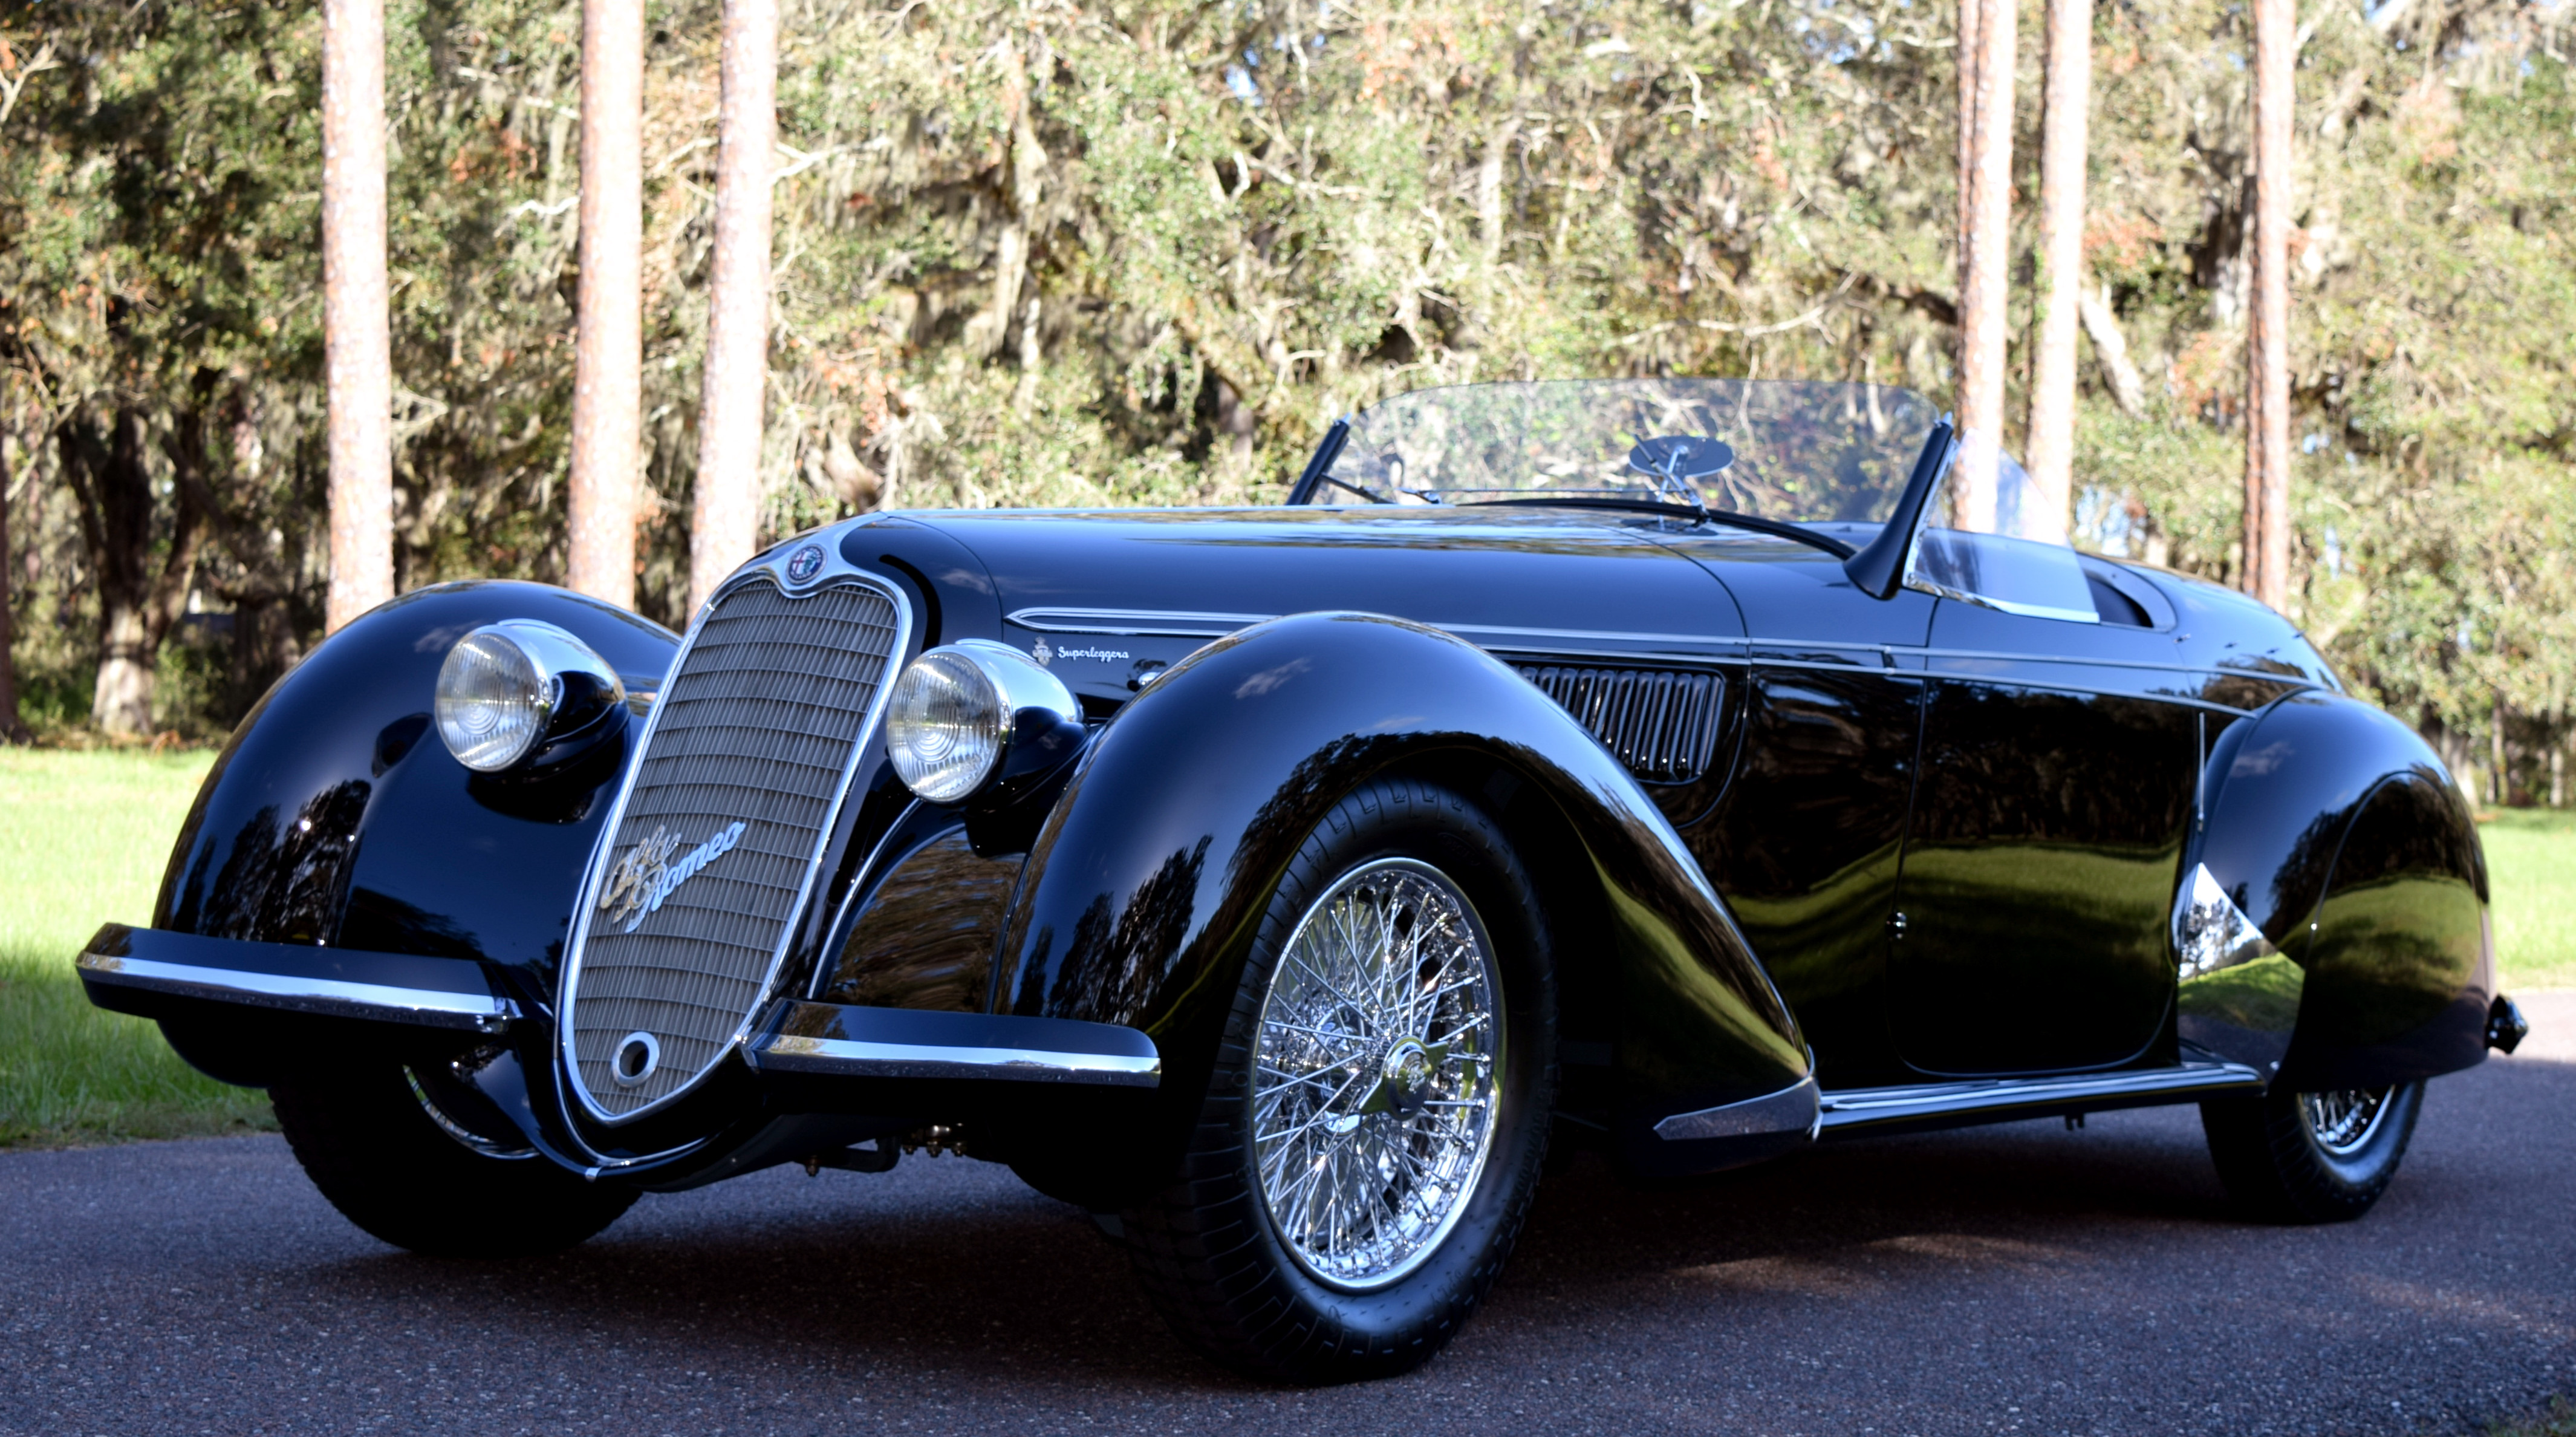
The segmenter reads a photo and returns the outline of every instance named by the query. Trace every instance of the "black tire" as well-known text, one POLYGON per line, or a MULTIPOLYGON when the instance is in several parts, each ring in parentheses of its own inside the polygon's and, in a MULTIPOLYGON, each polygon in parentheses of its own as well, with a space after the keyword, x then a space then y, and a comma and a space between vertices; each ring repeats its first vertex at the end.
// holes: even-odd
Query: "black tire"
POLYGON ((587 1180, 528 1150, 504 1157, 477 1150, 439 1126, 427 1111, 404 1065, 388 1061, 299 1076, 270 1088, 272 1106, 294 1155, 318 1190, 352 1223, 389 1244, 429 1256, 490 1259, 541 1255, 574 1246, 604 1229, 637 1200, 636 1189, 587 1180))
POLYGON ((2425 1085, 2420 1081, 2365 1092, 2305 1095, 2279 1088, 2260 1096, 2240 1096, 2204 1102, 2201 1107, 2205 1135, 2219 1175, 2232 1200, 2248 1214, 2265 1221, 2310 1224, 2353 1220, 2367 1212, 2386 1189, 2398 1169, 2421 1110, 2425 1085), (2356 1103, 2375 1103, 2364 1122, 2353 1121, 2356 1103), (2336 1139, 2337 1104, 2350 1125, 2336 1139))
MULTIPOLYGON (((1246 1375, 1317 1384, 1392 1376, 1421 1364, 1446 1344, 1479 1305, 1509 1255, 1540 1179, 1556 1083, 1555 993, 1541 915, 1530 882, 1500 828, 1482 809, 1452 790, 1419 781, 1373 781, 1333 808, 1302 845, 1262 920, 1225 1029, 1209 1089, 1175 1181, 1119 1216, 1126 1245, 1151 1299, 1187 1345, 1246 1375), (1438 1015, 1420 1037, 1440 1036, 1431 1067, 1407 1066, 1394 1036, 1346 1051, 1368 1054, 1344 1066, 1311 1069, 1309 1093, 1322 1093, 1328 1075, 1347 1071, 1356 1084, 1373 1063, 1386 1082, 1375 1089, 1393 1108, 1346 1151, 1374 1142, 1380 1155, 1427 1150, 1416 1144, 1452 1141, 1441 1154, 1472 1151, 1452 1139, 1417 1135, 1440 1125, 1418 1115, 1471 1105, 1432 1099, 1437 1083, 1480 1095, 1491 1138, 1473 1175, 1447 1187, 1381 1183, 1375 1194, 1455 1191, 1428 1234, 1372 1285, 1357 1291, 1321 1279, 1285 1238, 1259 1173, 1262 1151, 1253 1131, 1261 1020, 1287 947, 1309 910, 1339 894, 1374 906, 1388 933, 1405 935, 1413 914, 1455 914, 1434 895, 1422 909, 1404 897, 1440 892, 1416 865, 1427 865, 1467 900, 1469 922, 1437 931, 1476 931, 1490 956, 1481 971, 1499 979, 1499 1051, 1477 1057, 1466 1027, 1444 1030, 1438 1015)), ((1316 1113, 1339 1102, 1334 1122, 1372 1121, 1358 1105, 1379 1100, 1340 1097, 1308 1103, 1316 1113)), ((1437 994, 1451 968, 1430 969, 1418 955, 1411 991, 1437 994)), ((1359 1128, 1328 1127, 1339 1143, 1359 1128)), ((1388 1172, 1354 1160, 1351 1171, 1388 1172)), ((1319 1173, 1339 1158, 1304 1166, 1319 1173)), ((1469 989, 1469 1002, 1496 985, 1469 989)))

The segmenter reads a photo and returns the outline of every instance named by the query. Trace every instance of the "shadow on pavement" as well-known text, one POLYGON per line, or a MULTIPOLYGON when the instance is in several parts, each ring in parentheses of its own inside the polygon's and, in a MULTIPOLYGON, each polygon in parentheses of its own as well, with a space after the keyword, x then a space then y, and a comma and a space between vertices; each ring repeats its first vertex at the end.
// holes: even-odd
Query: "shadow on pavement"
MULTIPOLYGON (((486 1314, 554 1341, 574 1332, 596 1346, 685 1346, 699 1367, 744 1361, 941 1369, 949 1374, 1058 1372, 1214 1392, 1236 1385, 1178 1348, 1137 1293, 1123 1256, 1079 1212, 1026 1191, 1006 1170, 960 1159, 911 1159, 887 1178, 771 1172, 702 1193, 650 1199, 603 1239, 556 1259, 512 1266, 436 1262, 387 1251, 307 1269, 345 1295, 486 1314)), ((2056 1122, 1832 1144, 1765 1166, 1664 1188, 1627 1187, 1590 1154, 1549 1180, 1500 1286, 1461 1346, 1556 1348, 1611 1323, 1644 1341, 1670 1316, 1723 1317, 1723 1304, 1798 1298, 1889 1298, 1920 1306, 1964 1279, 2082 1283, 2089 1268, 2143 1261, 2221 1275, 2267 1247, 2308 1246, 2299 1232, 2244 1224, 2231 1215, 2202 1145, 2196 1113, 2189 1108, 2097 1115, 2079 1132, 2056 1122)), ((2576 1065, 2524 1059, 2490 1068, 2472 1095, 2438 1083, 2414 1151, 2390 1198, 2354 1231, 2390 1243, 2445 1226, 2444 1209, 2494 1189, 2501 1154, 2462 1126, 2504 1111, 2532 1117, 2576 1110, 2576 1065)))

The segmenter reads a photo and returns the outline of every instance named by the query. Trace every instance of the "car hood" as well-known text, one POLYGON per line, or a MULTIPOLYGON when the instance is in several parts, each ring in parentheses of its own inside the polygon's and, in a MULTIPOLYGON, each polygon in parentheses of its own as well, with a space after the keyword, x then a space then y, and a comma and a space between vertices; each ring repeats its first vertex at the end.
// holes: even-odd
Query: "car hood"
POLYGON ((1659 521, 1624 514, 1375 507, 1366 508, 913 512, 890 522, 933 528, 972 555, 990 578, 1004 641, 1037 652, 1080 693, 1122 699, 1144 674, 1244 625, 1285 614, 1337 609, 1385 614, 1448 630, 1507 657, 1525 654, 1646 656, 1692 654, 1745 630, 1734 600, 1707 569, 1663 543, 1659 521))

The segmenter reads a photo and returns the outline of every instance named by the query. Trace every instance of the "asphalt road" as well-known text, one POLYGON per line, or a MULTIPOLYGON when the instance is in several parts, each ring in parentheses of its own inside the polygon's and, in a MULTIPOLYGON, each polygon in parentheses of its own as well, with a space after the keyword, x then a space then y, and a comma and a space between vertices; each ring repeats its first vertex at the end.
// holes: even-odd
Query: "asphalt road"
POLYGON ((1629 1191, 1589 1160, 1553 1180, 1492 1302, 1446 1354, 1410 1378, 1364 1387, 1298 1393, 1253 1386, 1202 1365, 1175 1345, 1136 1294, 1121 1256, 1079 1213, 1027 1192, 1007 1171, 961 1158, 910 1159, 889 1176, 773 1171, 696 1193, 648 1199, 601 1238, 562 1258, 508 1265, 430 1262, 387 1249, 342 1223, 303 1181, 281 1141, 268 1136, 0 1156, 0 1431, 12 1433, 511 1432, 653 1434, 1022 1431, 1926 1433, 2418 1433, 2472 1430, 2576 1387, 2576 993, 2530 1004, 2539 1032, 2521 1055, 2437 1082, 2399 1182, 2364 1222, 2321 1230, 2247 1227, 2227 1215, 2190 1110, 2098 1115, 2079 1133, 2052 1122, 1833 1146, 1685 1190, 1629 1191))

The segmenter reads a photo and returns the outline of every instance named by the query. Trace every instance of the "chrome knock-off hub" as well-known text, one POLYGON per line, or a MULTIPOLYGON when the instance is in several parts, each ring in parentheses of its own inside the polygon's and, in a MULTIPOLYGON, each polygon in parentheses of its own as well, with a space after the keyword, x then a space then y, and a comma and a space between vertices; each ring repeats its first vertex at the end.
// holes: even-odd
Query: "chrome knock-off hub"
POLYGON ((1404 1039, 1390 1048, 1382 1064, 1382 1091, 1387 1109, 1402 1115, 1419 1111, 1428 1097, 1427 1091, 1432 1074, 1432 1060, 1424 1044, 1416 1039, 1404 1039))

